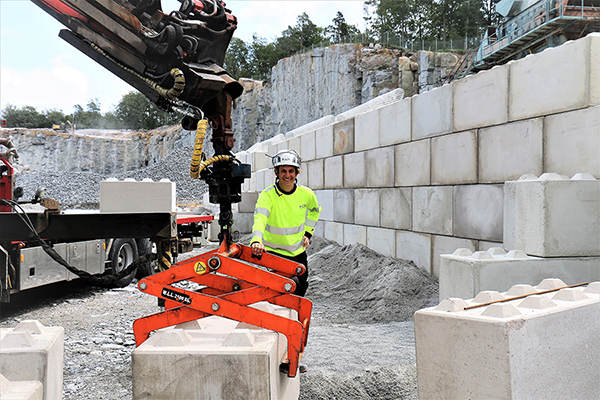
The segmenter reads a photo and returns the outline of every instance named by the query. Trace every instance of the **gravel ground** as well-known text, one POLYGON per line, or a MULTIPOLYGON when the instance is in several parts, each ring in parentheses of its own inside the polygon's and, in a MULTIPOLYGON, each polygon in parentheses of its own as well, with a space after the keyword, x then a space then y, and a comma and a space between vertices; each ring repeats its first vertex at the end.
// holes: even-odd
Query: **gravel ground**
MULTIPOLYGON (((407 262, 382 256, 360 245, 342 246, 315 236, 309 252, 310 279, 311 285, 306 296, 314 302, 311 331, 303 360, 309 371, 301 376, 301 399, 417 399, 414 340, 412 312, 434 302, 437 295, 437 280, 407 262), (369 302, 365 287, 377 285, 378 300, 369 302), (417 290, 405 291, 409 285, 417 290)), ((135 280, 129 287, 118 289, 91 288, 76 281, 23 292, 8 305, 3 305, 0 320, 1 328, 14 327, 21 320, 36 319, 46 326, 61 326, 65 328, 64 374, 63 399, 112 400, 131 398, 132 388, 131 353, 135 347, 132 326, 134 319, 157 312, 156 299, 138 291, 135 280)), ((204 248, 187 255, 191 256, 209 250, 204 248)))

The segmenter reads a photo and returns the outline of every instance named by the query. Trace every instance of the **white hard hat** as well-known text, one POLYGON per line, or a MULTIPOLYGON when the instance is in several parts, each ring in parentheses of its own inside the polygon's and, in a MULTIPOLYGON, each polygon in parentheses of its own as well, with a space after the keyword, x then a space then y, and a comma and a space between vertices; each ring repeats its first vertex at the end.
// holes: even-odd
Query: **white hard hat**
POLYGON ((272 161, 274 167, 285 165, 292 166, 299 168, 301 163, 301 158, 295 150, 281 150, 273 157, 272 161))

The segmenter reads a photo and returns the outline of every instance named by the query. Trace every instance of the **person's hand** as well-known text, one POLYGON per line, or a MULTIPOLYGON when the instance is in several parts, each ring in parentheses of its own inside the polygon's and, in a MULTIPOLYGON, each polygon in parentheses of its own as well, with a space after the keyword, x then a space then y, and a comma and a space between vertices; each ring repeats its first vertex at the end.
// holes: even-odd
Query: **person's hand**
POLYGON ((306 236, 304 236, 302 240, 302 245, 305 249, 306 248, 308 247, 310 243, 310 239, 306 236))
POLYGON ((252 251, 252 255, 257 257, 261 257, 264 251, 264 246, 263 244, 258 242, 255 242, 251 244, 252 251))

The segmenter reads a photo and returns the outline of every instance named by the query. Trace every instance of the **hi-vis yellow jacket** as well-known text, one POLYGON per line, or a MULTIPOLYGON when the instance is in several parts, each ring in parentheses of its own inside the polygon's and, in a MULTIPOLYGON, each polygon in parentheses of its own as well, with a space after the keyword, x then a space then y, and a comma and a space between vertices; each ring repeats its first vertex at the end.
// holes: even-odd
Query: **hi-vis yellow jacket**
POLYGON ((312 190, 306 187, 298 185, 292 193, 287 194, 279 190, 274 183, 262 191, 259 196, 255 207, 252 242, 259 242, 263 244, 267 251, 271 251, 288 256, 295 256, 303 252, 302 239, 306 232, 313 234, 321 209, 316 196, 312 190))

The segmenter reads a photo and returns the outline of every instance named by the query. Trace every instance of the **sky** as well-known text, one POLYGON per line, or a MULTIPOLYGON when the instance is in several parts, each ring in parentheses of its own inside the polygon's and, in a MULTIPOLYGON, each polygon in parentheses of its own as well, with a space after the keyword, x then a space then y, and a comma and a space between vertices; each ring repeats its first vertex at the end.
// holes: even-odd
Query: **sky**
MULTIPOLYGON (((123 95, 134 89, 59 37, 58 32, 65 27, 28 0, 0 0, 0 110, 10 103, 16 107, 33 106, 39 111, 53 109, 61 110, 65 113, 72 113, 77 103, 85 109, 90 100, 97 99, 104 113, 114 108, 123 95)), ((364 28, 363 0, 326 0, 314 1, 292 0, 227 0, 227 6, 238 19, 238 28, 233 35, 247 42, 251 41, 253 33, 271 41, 290 25, 295 25, 297 17, 305 11, 316 25, 323 27, 329 26, 337 11, 341 11, 348 23, 356 25, 362 32, 364 28)), ((180 3, 175 0, 162 0, 163 11, 179 9, 180 3)))

